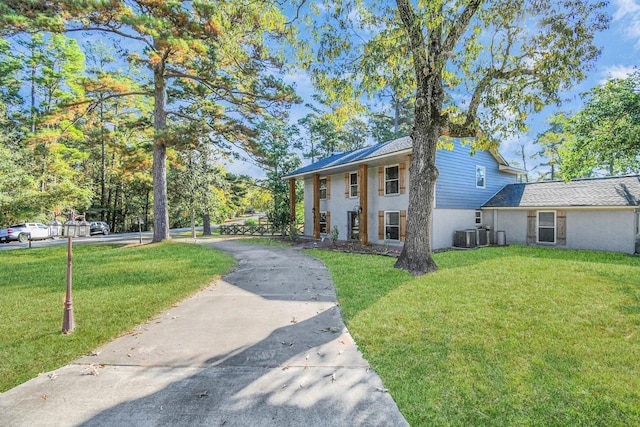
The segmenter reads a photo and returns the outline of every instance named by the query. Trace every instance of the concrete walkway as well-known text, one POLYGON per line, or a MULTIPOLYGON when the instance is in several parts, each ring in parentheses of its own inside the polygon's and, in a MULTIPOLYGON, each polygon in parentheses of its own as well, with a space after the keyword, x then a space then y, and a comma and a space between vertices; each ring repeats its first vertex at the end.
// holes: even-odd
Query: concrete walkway
POLYGON ((322 263, 296 250, 267 247, 231 241, 221 241, 209 244, 233 255, 238 261, 237 270, 128 334, 113 341, 97 351, 53 372, 44 374, 0 395, 0 426, 10 426, 280 426, 406 426, 406 422, 380 380, 359 353, 341 318, 333 285, 322 263))

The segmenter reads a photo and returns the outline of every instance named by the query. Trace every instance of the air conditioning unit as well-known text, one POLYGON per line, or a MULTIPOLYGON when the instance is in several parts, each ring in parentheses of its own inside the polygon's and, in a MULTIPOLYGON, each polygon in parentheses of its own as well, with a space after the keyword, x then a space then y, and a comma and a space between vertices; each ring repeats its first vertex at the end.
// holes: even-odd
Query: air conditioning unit
POLYGON ((484 228, 478 228, 480 229, 476 229, 476 244, 481 247, 490 245, 489 244, 489 230, 488 230, 484 228))
POLYGON ((454 238, 454 247, 467 248, 473 248, 477 245, 476 241, 477 236, 476 229, 469 229, 467 230, 459 230, 455 231, 454 238))

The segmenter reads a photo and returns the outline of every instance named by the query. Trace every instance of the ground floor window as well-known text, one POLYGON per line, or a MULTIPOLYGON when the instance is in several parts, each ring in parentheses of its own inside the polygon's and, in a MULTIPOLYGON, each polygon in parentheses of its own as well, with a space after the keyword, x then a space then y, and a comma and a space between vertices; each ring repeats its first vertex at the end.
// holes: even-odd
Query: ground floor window
POLYGON ((537 217, 537 239, 538 243, 556 243, 556 211, 539 211, 537 217))
POLYGON ((385 240, 400 240, 400 211, 386 211, 385 214, 385 240))
POLYGON ((475 224, 477 225, 481 225, 482 223, 482 211, 478 210, 476 210, 475 213, 475 224))
POLYGON ((320 225, 320 233, 326 233, 328 232, 327 221, 327 213, 326 211, 322 211, 321 213, 320 211, 320 217, 319 221, 320 225))

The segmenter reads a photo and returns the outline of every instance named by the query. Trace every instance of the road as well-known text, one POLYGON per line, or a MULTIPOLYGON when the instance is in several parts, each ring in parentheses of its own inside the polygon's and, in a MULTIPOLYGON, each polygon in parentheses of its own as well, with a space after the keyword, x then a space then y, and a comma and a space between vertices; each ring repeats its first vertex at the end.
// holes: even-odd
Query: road
MULTIPOLYGON (((101 243, 120 244, 141 243, 150 243, 153 236, 153 231, 148 231, 140 233, 136 232, 132 233, 123 233, 104 235, 99 234, 88 237, 84 237, 74 238, 74 244, 101 243)), ((32 248, 63 244, 67 244, 67 238, 63 237, 55 240, 48 240, 34 241, 27 243, 12 242, 7 244, 0 244, 0 251, 6 250, 25 249, 31 245, 32 248)), ((171 229, 171 234, 189 232, 190 228, 171 229)), ((202 227, 196 227, 196 231, 201 231, 202 227)), ((212 226, 213 231, 218 226, 212 226)))

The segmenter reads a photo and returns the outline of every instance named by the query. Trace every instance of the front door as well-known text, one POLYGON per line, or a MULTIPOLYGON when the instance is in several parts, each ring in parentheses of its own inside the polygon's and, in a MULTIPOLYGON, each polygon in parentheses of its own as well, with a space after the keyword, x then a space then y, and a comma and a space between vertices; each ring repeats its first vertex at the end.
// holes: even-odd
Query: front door
POLYGON ((354 211, 347 211, 348 217, 347 221, 348 229, 348 234, 349 232, 348 238, 351 240, 359 240, 359 216, 358 212, 354 211))

